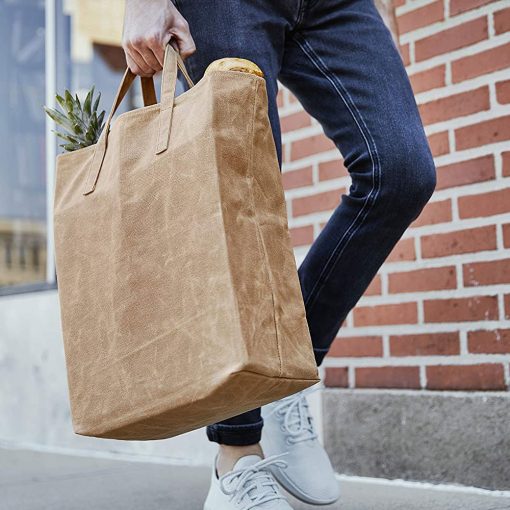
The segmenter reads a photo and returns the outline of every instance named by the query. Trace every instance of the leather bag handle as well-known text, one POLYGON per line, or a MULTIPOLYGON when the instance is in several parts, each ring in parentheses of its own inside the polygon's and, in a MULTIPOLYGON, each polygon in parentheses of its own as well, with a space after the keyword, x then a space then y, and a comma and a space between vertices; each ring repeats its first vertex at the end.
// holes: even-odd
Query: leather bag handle
MULTIPOLYGON (((161 85, 161 97, 159 119, 159 124, 156 154, 159 154, 167 150, 173 110, 177 77, 177 70, 180 69, 190 88, 194 85, 179 54, 169 43, 165 50, 165 54, 161 85)), ((106 152, 108 136, 112 119, 119 106, 136 77, 127 67, 122 79, 107 120, 95 148, 94 154, 86 177, 83 195, 88 195, 95 190, 106 152)), ((142 78, 142 91, 145 104, 156 104, 156 99, 153 78, 142 78)))
POLYGON ((157 99, 155 90, 154 81, 152 77, 141 77, 142 93, 144 106, 149 106, 153 105, 157 103, 157 99))

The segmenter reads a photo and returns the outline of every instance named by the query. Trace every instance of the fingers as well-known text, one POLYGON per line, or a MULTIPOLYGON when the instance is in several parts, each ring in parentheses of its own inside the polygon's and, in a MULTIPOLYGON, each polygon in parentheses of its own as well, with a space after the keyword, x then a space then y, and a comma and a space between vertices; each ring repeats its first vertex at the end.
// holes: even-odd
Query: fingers
MULTIPOLYGON (((128 41, 123 45, 126 55, 127 64, 133 73, 144 77, 152 77, 159 69, 154 68, 150 65, 151 59, 147 61, 142 52, 147 53, 148 51, 145 45, 144 41, 128 41)), ((153 57, 157 61, 158 60, 153 57)))
POLYGON ((170 40, 183 59, 190 56, 196 48, 187 22, 172 2, 165 0, 126 0, 124 31, 123 35, 124 39, 123 45, 128 65, 133 73, 146 77, 150 77, 162 69, 164 57, 165 48, 170 40))
POLYGON ((187 21, 182 17, 175 7, 170 16, 169 28, 162 31, 158 29, 155 33, 151 30, 138 30, 138 33, 152 33, 156 35, 130 36, 125 33, 126 38, 122 45, 125 52, 128 66, 133 73, 145 77, 151 77, 163 68, 164 54, 166 45, 170 42, 174 48, 178 51, 183 59, 194 53, 196 49, 195 44, 191 35, 187 21))
POLYGON ((154 37, 146 40, 144 45, 140 48, 136 48, 139 54, 153 74, 161 70, 162 66, 158 60, 154 52, 155 48, 162 47, 161 41, 154 37))
POLYGON ((176 18, 174 23, 172 27, 169 31, 175 41, 176 41, 180 55, 184 59, 190 56, 196 51, 196 47, 193 39, 191 35, 187 21, 180 15, 176 18))
POLYGON ((169 34, 165 34, 161 40, 157 40, 153 39, 149 42, 149 46, 152 52, 158 63, 160 71, 163 68, 165 48, 171 36, 169 34))
POLYGON ((162 70, 164 59, 164 49, 169 41, 184 59, 197 51, 190 33, 188 38, 185 34, 177 34, 173 35, 170 33, 160 42, 152 38, 146 41, 131 42, 127 42, 124 46, 128 66, 133 73, 145 77, 150 77, 162 70))

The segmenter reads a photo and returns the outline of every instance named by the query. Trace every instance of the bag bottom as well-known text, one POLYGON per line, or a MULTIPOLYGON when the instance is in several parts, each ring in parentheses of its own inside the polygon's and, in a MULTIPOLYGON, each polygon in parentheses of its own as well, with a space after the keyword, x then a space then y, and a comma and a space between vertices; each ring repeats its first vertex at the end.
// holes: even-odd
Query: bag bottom
POLYGON ((110 423, 92 418, 81 423, 73 423, 75 433, 84 436, 122 440, 156 440, 170 438, 234 416, 300 391, 316 383, 321 379, 296 379, 271 377, 244 370, 230 374, 203 398, 184 405, 171 407, 171 403, 163 402, 155 409, 142 415, 134 415, 127 417, 121 417, 110 423))

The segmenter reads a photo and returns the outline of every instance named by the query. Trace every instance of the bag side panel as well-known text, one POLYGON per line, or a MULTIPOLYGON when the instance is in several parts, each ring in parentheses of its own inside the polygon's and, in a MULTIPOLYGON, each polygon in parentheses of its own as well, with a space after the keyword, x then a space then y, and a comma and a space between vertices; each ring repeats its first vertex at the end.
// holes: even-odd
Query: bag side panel
POLYGON ((213 116, 213 132, 215 136, 216 157, 226 245, 228 250, 231 277, 236 299, 242 336, 239 340, 246 350, 245 369, 271 376, 277 376, 280 372, 280 359, 277 347, 274 308, 267 265, 257 224, 257 215, 251 189, 250 167, 253 163, 253 134, 256 91, 260 78, 232 71, 216 74, 215 110, 213 116))
POLYGON ((278 343, 282 365, 281 377, 313 379, 318 380, 318 373, 313 353, 304 304, 289 232, 285 199, 273 136, 271 130, 267 110, 267 94, 265 86, 260 86, 257 91, 257 106, 255 111, 254 144, 254 153, 252 174, 253 194, 255 202, 256 220, 259 227, 269 270, 275 309, 278 343))

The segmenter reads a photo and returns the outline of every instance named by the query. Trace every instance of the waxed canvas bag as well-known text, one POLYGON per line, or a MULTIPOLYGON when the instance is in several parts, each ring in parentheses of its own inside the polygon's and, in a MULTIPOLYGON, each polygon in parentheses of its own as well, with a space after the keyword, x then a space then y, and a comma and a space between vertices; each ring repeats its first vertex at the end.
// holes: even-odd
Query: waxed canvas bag
POLYGON ((317 382, 317 374, 295 262, 290 242, 281 177, 267 112, 266 80, 253 74, 224 70, 208 72, 196 85, 192 83, 178 54, 168 45, 165 56, 160 102, 119 115, 113 123, 112 117, 135 77, 127 69, 98 144, 58 156, 54 210, 54 231, 59 297, 74 432, 95 437, 140 440, 167 438, 227 418, 298 391, 317 382), (174 98, 178 66, 192 87, 174 98))

